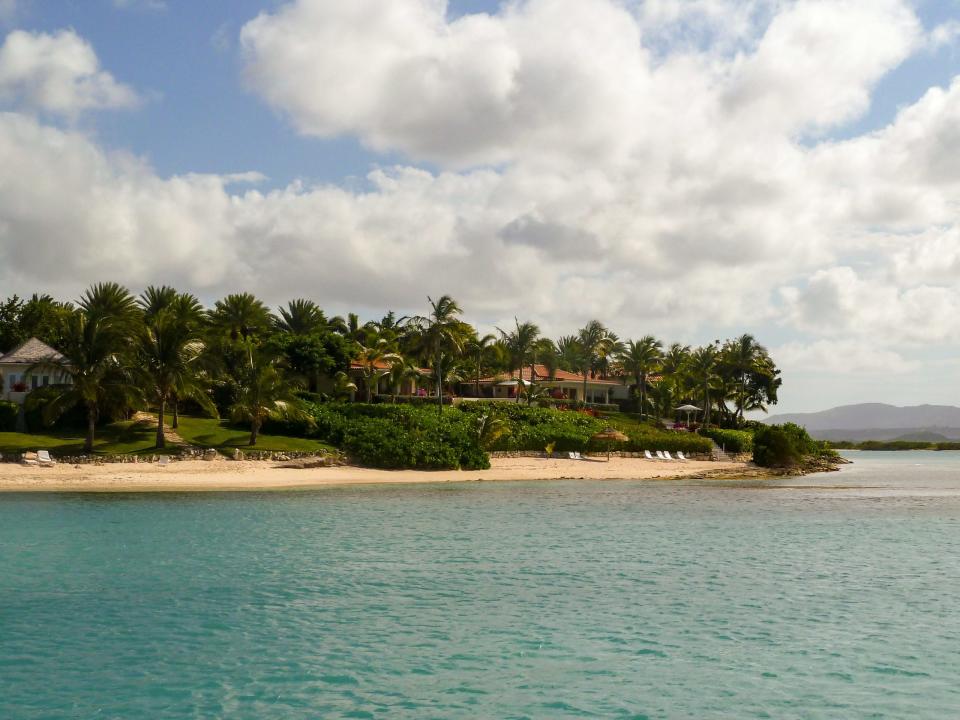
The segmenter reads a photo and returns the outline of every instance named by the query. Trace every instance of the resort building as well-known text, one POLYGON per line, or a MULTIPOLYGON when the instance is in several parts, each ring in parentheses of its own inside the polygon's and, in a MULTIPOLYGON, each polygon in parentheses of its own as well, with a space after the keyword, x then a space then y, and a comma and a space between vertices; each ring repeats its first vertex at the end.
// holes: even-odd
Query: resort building
POLYGON ((544 365, 537 364, 532 367, 528 366, 510 373, 480 379, 479 383, 475 382, 462 382, 461 387, 465 396, 476 396, 479 384, 479 397, 493 399, 515 399, 521 385, 528 385, 532 382, 547 389, 550 397, 560 400, 565 399, 574 402, 602 403, 609 404, 615 400, 627 397, 629 389, 618 380, 595 378, 559 369, 552 372, 544 365), (586 397, 584 397, 584 380, 586 380, 586 397))
POLYGON ((31 338, 19 346, 0 357, 0 381, 2 388, 0 399, 15 402, 22 405, 27 395, 33 390, 48 385, 70 383, 70 378, 68 374, 59 369, 44 364, 62 362, 64 358, 60 353, 36 338, 31 338))
MULTIPOLYGON (((426 395, 432 373, 429 369, 418 368, 419 376, 404 379, 396 389, 388 374, 392 367, 391 363, 384 361, 377 361, 373 364, 375 369, 380 375, 376 383, 376 387, 372 388, 371 395, 386 394, 396 394, 401 396, 426 395)), ((355 383, 358 389, 353 395, 360 398, 365 397, 365 377, 366 365, 358 360, 350 363, 349 373, 350 379, 355 383)), ((352 396, 351 400, 357 399, 352 396)))

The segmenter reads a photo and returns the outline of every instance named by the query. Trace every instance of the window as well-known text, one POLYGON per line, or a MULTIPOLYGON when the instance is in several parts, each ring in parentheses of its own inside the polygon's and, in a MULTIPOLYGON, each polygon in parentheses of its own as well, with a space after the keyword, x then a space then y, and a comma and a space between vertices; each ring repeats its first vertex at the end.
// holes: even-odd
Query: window
POLYGON ((49 376, 43 376, 42 379, 42 385, 44 386, 48 386, 49 384, 49 376))
POLYGON ((41 379, 37 376, 33 375, 32 377, 31 375, 31 389, 37 389, 39 385, 39 380, 41 379))

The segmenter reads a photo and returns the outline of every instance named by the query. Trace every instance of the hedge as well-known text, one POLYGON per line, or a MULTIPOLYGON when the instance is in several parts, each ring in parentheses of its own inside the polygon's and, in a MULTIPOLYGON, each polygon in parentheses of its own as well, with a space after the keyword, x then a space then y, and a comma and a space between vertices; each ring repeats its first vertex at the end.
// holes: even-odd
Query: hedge
POLYGON ((800 464, 805 458, 836 454, 823 442, 819 442, 811 438, 804 428, 793 423, 765 426, 756 430, 754 437, 754 462, 758 465, 769 467, 790 467, 800 464))
POLYGON ((16 420, 19 413, 19 405, 12 402, 0 401, 0 432, 13 432, 16 428, 16 420))
POLYGON ((713 440, 727 451, 735 453, 742 453, 751 452, 753 448, 754 433, 748 431, 723 429, 717 428, 700 428, 700 434, 713 440))

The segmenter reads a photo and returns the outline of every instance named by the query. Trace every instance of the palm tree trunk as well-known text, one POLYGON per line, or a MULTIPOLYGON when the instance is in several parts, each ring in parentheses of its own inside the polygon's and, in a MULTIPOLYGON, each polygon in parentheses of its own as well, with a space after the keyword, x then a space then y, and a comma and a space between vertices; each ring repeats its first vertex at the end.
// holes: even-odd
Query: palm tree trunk
POLYGON ((438 390, 438 415, 442 418, 443 398, 443 385, 442 362, 439 353, 436 358, 436 366, 438 390))
POLYGON ((158 407, 158 421, 155 448, 160 449, 165 447, 164 425, 165 413, 165 406, 166 402, 164 397, 161 396, 158 407))
POLYGON ((179 426, 178 397, 174 394, 172 400, 173 409, 172 428, 176 430, 179 426))
POLYGON ((475 394, 478 399, 480 396, 480 388, 481 366, 482 355, 481 352, 478 352, 477 361, 476 379, 475 386, 475 394))
POLYGON ((642 372, 638 372, 638 381, 640 384, 641 412, 641 419, 645 419, 645 409, 646 373, 642 372))
POLYGON ((535 358, 532 358, 530 367, 531 371, 531 378, 528 393, 528 406, 532 405, 532 391, 534 382, 535 370, 535 358))
POLYGON ((84 443, 84 454, 92 454, 95 434, 96 413, 97 415, 96 404, 87 404, 87 431, 84 443))
POLYGON ((257 441, 259 431, 261 422, 259 418, 255 417, 252 421, 251 426, 251 433, 249 442, 249 446, 255 446, 257 441))

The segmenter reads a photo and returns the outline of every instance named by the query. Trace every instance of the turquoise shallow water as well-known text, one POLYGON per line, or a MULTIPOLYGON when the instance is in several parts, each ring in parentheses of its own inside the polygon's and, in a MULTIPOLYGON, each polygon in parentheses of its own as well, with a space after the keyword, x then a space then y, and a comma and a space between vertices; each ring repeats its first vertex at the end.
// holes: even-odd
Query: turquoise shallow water
POLYGON ((712 487, 683 484, 601 483, 491 484, 344 489, 297 493, 208 495, 0 495, 0 718, 566 718, 938 718, 957 717, 960 696, 960 456, 946 453, 860 454, 846 471, 760 489, 734 482, 712 487))

